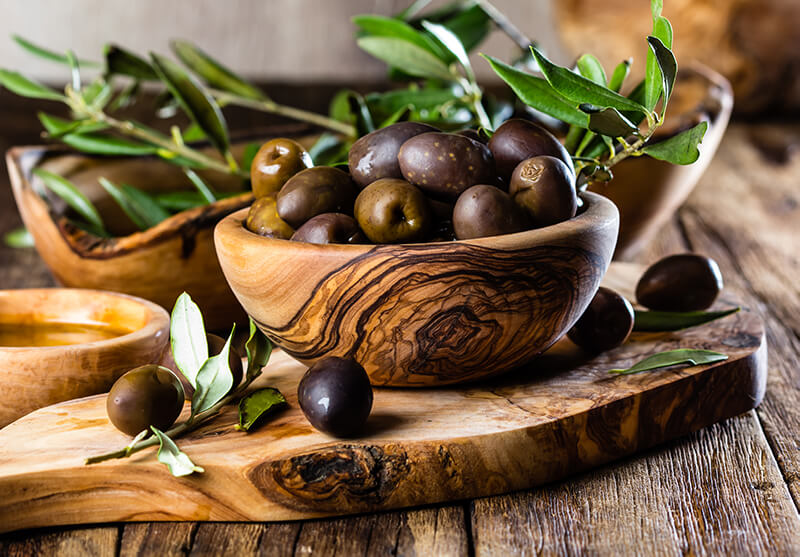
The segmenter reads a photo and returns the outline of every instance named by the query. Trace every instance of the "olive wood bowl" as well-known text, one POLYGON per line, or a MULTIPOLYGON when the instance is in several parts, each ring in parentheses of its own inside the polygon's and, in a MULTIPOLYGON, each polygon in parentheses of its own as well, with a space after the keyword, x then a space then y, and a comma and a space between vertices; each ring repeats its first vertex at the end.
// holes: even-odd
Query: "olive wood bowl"
POLYGON ((145 300, 126 295, 94 290, 53 288, 41 289, 0 290, 0 324, 5 327, 17 325, 70 324, 92 325, 115 332, 111 338, 69 345, 20 347, 0 346, 0 428, 36 409, 62 401, 107 392, 117 378, 125 372, 140 365, 159 362, 169 343, 169 316, 163 308, 145 300))
POLYGON ((430 386, 459 383, 507 371, 526 362, 552 345, 573 325, 593 297, 610 262, 618 233, 618 212, 612 201, 588 192, 582 212, 573 219, 549 227, 506 235, 461 241, 397 245, 319 245, 262 237, 245 229, 246 209, 224 218, 214 230, 217 253, 226 279, 245 310, 275 343, 299 361, 309 365, 326 356, 352 357, 364 366, 374 385, 401 386, 430 386))

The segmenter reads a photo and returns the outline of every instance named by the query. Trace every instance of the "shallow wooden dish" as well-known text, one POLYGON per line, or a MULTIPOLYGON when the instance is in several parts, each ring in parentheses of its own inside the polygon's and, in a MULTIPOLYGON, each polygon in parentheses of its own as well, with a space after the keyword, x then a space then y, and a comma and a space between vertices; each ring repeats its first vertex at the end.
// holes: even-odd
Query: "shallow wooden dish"
POLYGON ((549 347, 569 329, 588 305, 609 265, 618 232, 618 212, 614 204, 597 194, 585 195, 585 210, 574 219, 549 227, 514 234, 463 241, 400 245, 316 245, 262 237, 248 231, 243 224, 247 211, 240 211, 223 219, 215 229, 216 249, 224 274, 238 300, 263 331, 293 357, 308 365, 327 355, 354 357, 366 368, 374 385, 425 386, 452 384, 500 373, 526 362, 549 347))
POLYGON ((164 309, 148 301, 121 294, 92 290, 54 288, 42 289, 0 290, 0 324, 25 324, 62 323, 96 325, 119 331, 120 335, 106 340, 61 346, 0 347, 0 428, 32 411, 54 403, 108 391, 116 378, 129 369, 144 364, 158 362, 169 343, 169 317, 164 309))

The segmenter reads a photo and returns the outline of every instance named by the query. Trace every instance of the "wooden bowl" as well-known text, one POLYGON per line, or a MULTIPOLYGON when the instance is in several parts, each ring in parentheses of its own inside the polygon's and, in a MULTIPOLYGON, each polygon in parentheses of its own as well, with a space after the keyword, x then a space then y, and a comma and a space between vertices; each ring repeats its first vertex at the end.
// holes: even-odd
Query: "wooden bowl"
POLYGON ((49 324, 71 324, 92 325, 107 333, 108 339, 69 345, 20 347, 0 346, 0 428, 36 409, 62 401, 107 392, 115 380, 126 371, 140 365, 158 362, 169 344, 169 316, 164 309, 148 301, 125 295, 93 290, 53 288, 43 289, 0 290, 0 326, 31 326, 49 324))
POLYGON ((609 264, 618 232, 618 211, 612 202, 591 192, 585 196, 585 209, 574 219, 545 228, 507 235, 463 241, 400 245, 316 245, 262 237, 248 231, 243 224, 247 211, 240 211, 223 219, 214 230, 217 252, 225 277, 245 310, 275 343, 301 362, 311 364, 325 356, 352 357, 364 365, 374 385, 427 386, 459 383, 507 371, 526 362, 549 347, 573 325, 594 295, 609 264))

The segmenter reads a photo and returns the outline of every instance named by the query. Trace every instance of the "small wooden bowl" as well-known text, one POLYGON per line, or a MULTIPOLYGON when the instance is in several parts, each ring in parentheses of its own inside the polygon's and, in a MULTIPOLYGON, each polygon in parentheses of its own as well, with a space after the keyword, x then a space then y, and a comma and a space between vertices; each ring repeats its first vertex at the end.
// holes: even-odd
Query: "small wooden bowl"
POLYGON ((459 383, 506 371, 524 363, 550 346, 574 324, 594 295, 609 264, 618 233, 618 212, 614 204, 600 195, 585 194, 585 209, 574 219, 545 228, 507 235, 463 241, 400 245, 317 245, 262 237, 248 231, 243 224, 247 211, 240 211, 223 219, 214 230, 217 252, 225 277, 245 310, 274 342, 302 363, 311 364, 325 356, 353 357, 365 367, 374 385, 429 386, 459 383))
POLYGON ((125 372, 140 365, 159 362, 169 343, 169 316, 164 309, 151 302, 130 296, 95 290, 53 288, 43 289, 0 290, 0 324, 32 325, 49 323, 94 325, 113 330, 121 334, 105 340, 60 346, 0 347, 0 428, 36 409, 62 401, 107 392, 115 380, 125 372))

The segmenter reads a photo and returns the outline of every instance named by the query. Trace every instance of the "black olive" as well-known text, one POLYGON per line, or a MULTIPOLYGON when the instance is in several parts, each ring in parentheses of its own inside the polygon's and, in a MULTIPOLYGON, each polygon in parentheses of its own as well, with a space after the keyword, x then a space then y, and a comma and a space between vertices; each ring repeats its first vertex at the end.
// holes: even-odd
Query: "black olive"
POLYGON ((636 298, 640 304, 652 310, 671 311, 690 311, 703 310, 711 306, 723 287, 722 275, 716 262, 712 259, 697 254, 686 253, 666 257, 651 265, 641 277, 636 288, 636 298))
POLYGON ((133 436, 153 426, 161 430, 166 430, 174 423, 183 408, 184 392, 178 377, 168 369, 151 363, 134 369, 121 376, 113 385, 107 397, 106 407, 109 419, 116 428, 129 435, 133 436))
POLYGON ((634 324, 634 311, 629 301, 613 290, 604 287, 600 287, 584 313, 568 333, 568 337, 576 344, 588 352, 593 353, 598 353, 614 348, 623 344, 630 334, 634 324))

